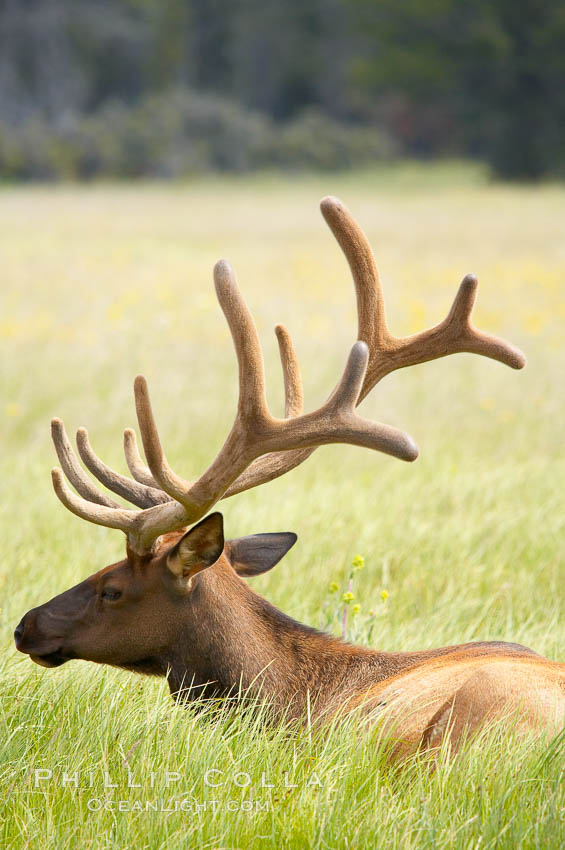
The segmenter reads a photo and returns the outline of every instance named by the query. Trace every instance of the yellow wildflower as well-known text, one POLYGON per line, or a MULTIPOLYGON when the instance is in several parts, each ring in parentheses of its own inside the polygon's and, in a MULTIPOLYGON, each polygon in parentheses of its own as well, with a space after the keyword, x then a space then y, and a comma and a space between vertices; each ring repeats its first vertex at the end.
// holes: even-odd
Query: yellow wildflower
POLYGON ((354 558, 352 562, 352 566, 354 570, 359 570, 363 568, 365 563, 364 557, 359 554, 357 554, 354 558))

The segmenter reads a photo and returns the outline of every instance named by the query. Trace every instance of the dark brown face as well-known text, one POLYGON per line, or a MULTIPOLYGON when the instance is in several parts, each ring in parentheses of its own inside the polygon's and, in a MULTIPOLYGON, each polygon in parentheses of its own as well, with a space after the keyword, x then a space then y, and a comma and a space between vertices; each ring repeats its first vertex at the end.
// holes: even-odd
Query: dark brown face
POLYGON ((106 567, 48 602, 29 611, 21 620, 14 633, 16 648, 44 667, 57 667, 71 659, 82 659, 147 672, 161 672, 155 668, 157 659, 166 657, 178 634, 179 622, 203 623, 207 611, 193 610, 199 603, 195 588, 200 572, 218 562, 226 569, 245 575, 253 575, 271 568, 296 541, 295 534, 258 535, 224 542, 222 516, 215 512, 185 534, 169 535, 154 556, 142 558, 131 554, 125 560, 106 567))
POLYGON ((15 639, 18 650, 29 654, 32 660, 43 666, 55 668, 71 658, 77 658, 122 666, 134 665, 164 650, 169 637, 167 625, 178 616, 179 605, 187 600, 180 597, 173 576, 167 567, 166 556, 143 561, 128 559, 107 567, 44 604, 27 612, 15 630, 15 639))

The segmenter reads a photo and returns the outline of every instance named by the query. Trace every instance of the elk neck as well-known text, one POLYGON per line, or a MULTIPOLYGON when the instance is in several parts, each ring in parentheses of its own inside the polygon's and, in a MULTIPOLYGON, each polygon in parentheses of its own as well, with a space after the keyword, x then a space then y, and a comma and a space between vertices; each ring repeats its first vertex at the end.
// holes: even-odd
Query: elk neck
POLYGON ((196 577, 190 605, 179 619, 177 638, 167 657, 161 660, 161 669, 166 672, 172 696, 183 701, 243 694, 263 699, 290 717, 303 715, 309 701, 313 714, 330 711, 342 704, 344 697, 362 694, 373 685, 428 657, 432 652, 392 653, 356 646, 293 620, 257 593, 221 559, 196 577))
POLYGON ((162 659, 161 668, 167 671, 169 687, 175 698, 189 701, 203 696, 207 698, 244 694, 264 699, 291 716, 303 713, 309 699, 316 713, 329 709, 343 701, 344 694, 353 696, 415 662, 423 653, 408 654, 383 652, 352 645, 293 620, 258 594, 221 559, 214 566, 203 571, 196 577, 191 600, 180 618, 176 641, 167 658, 162 659))

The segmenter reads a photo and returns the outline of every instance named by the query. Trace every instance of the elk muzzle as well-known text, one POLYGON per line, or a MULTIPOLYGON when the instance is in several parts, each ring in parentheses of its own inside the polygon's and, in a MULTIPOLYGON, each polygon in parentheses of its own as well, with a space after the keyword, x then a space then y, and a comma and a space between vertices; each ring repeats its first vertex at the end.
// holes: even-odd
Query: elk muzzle
POLYGON ((73 656, 63 651, 63 618, 54 612, 47 609, 47 604, 26 612, 14 632, 15 647, 21 652, 28 655, 38 665, 51 668, 60 666, 73 656))

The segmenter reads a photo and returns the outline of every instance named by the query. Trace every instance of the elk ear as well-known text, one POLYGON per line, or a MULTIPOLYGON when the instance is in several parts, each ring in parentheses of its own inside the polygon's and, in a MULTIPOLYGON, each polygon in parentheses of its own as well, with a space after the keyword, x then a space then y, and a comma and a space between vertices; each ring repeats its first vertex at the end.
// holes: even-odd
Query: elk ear
POLYGON ((221 513, 215 512, 200 522, 188 531, 175 546, 167 557, 167 565, 169 569, 177 578, 189 580, 197 573, 215 563, 221 555, 224 548, 223 518, 221 513))
POLYGON ((251 577, 266 572, 277 564, 297 540, 297 534, 288 532, 284 533, 270 533, 258 534, 226 541, 225 553, 234 570, 241 576, 251 577))

